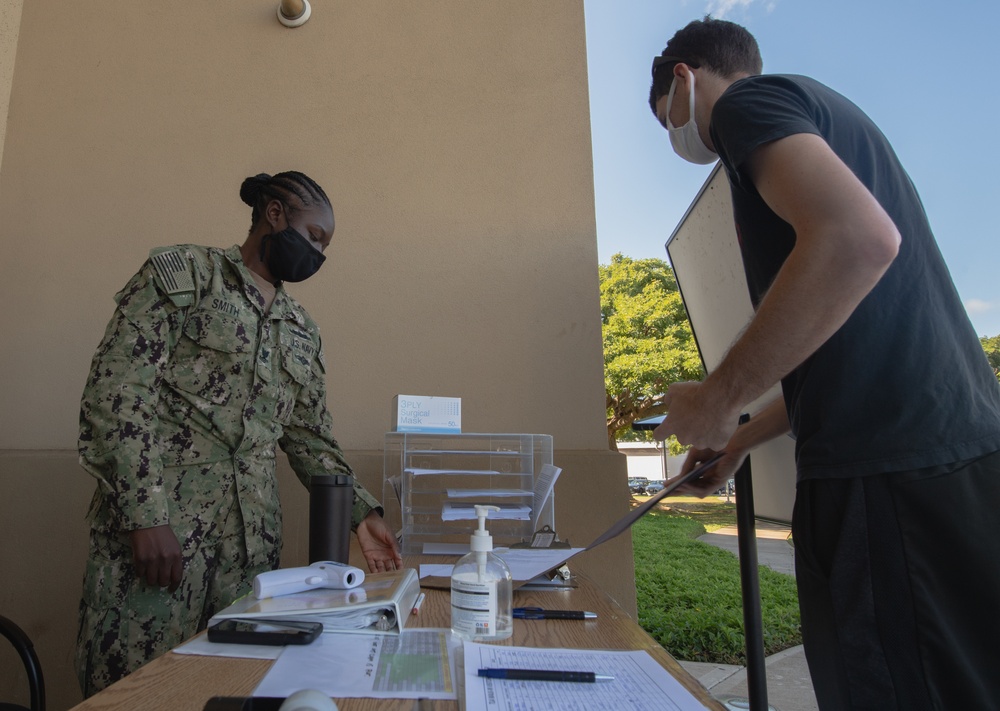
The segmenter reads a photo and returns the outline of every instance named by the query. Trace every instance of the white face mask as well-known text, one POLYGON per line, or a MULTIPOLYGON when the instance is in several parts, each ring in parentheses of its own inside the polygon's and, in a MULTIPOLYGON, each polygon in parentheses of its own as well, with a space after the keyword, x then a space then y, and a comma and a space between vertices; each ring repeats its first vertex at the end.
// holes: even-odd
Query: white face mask
POLYGON ((669 114, 675 89, 678 82, 674 79, 668 92, 666 107, 666 124, 673 149, 678 156, 692 163, 706 165, 718 160, 718 155, 704 144, 700 136, 695 117, 695 97, 694 74, 690 73, 690 95, 689 99, 690 115, 689 121, 681 127, 674 127, 670 121, 669 114))

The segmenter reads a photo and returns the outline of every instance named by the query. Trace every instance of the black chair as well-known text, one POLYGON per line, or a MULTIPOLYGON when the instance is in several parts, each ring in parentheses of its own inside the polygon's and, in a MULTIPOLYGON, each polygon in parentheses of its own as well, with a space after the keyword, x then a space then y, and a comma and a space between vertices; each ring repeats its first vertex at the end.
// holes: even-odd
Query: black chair
MULTIPOLYGON (((40 663, 31 641, 27 635, 12 621, 0 615, 0 634, 7 638, 16 650, 24 665, 27 676, 30 692, 30 711, 45 711, 45 705, 44 682, 40 663)), ((0 711, 29 711, 23 706, 15 704, 0 702, 0 711)))

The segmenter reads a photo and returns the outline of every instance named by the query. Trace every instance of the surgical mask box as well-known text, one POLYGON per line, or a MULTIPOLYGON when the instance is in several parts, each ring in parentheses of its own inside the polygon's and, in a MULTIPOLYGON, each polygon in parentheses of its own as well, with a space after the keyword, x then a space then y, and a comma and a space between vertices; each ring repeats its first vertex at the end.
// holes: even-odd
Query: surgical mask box
POLYGON ((398 432, 438 433, 451 434, 461 433, 461 398, 426 396, 397 395, 393 398, 391 431, 398 432))

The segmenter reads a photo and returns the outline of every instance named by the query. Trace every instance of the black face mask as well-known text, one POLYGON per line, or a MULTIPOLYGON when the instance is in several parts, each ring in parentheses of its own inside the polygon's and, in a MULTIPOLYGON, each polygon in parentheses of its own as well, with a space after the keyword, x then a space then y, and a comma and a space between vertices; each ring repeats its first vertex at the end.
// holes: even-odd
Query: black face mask
POLYGON ((316 273, 325 260, 325 256, 311 245, 297 230, 289 226, 285 230, 265 235, 261 242, 261 258, 267 265, 269 270, 274 278, 281 281, 298 282, 305 280, 316 273))

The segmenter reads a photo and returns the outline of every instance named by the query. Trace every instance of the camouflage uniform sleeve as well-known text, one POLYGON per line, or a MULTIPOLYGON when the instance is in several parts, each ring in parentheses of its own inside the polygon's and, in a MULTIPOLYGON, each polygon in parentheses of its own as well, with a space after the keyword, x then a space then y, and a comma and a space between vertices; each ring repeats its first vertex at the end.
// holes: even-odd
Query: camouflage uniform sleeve
MULTIPOLYGON (((303 385, 294 406, 291 421, 284 429, 283 435, 279 443, 300 481, 308 488, 311 477, 334 474, 354 474, 333 434, 332 418, 326 404, 325 368, 321 345, 317 357, 313 359, 311 366, 312 376, 309 383, 303 385)), ((354 481, 354 501, 352 511, 352 531, 373 510, 384 516, 384 511, 378 500, 360 484, 355 476, 354 481)))
POLYGON ((179 333, 182 313, 175 303, 157 289, 151 267, 148 262, 116 297, 118 305, 94 357, 83 394, 80 415, 79 458, 81 466, 98 480, 100 487, 90 514, 95 525, 125 531, 168 523, 167 494, 163 489, 162 468, 157 445, 157 397, 164 369, 179 333))

